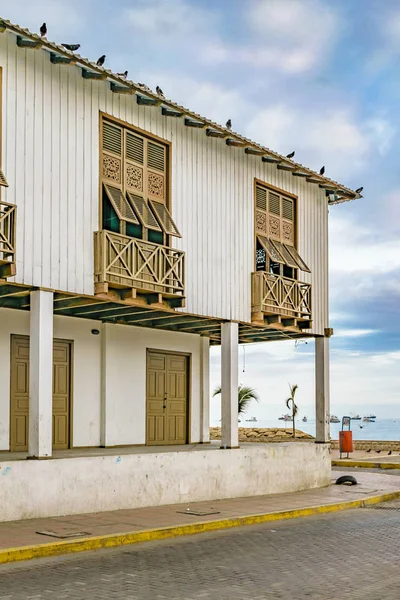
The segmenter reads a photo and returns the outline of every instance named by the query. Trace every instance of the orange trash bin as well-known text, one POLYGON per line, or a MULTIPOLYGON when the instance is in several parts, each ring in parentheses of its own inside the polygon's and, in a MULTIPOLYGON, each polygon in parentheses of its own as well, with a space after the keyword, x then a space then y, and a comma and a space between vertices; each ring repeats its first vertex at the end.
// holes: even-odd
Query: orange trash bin
POLYGON ((353 452, 353 443, 352 432, 351 430, 345 431, 341 430, 340 432, 339 430, 339 442, 340 452, 343 453, 348 453, 353 452))

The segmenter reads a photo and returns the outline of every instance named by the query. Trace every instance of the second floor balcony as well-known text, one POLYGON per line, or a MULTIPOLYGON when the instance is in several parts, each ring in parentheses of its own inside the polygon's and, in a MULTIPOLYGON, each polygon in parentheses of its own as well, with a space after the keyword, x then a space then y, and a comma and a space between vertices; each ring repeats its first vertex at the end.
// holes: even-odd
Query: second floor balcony
POLYGON ((257 323, 266 322, 280 324, 296 327, 300 329, 306 329, 311 327, 312 314, 311 307, 311 284, 262 271, 252 273, 252 322, 257 323))
POLYGON ((118 233, 102 230, 95 233, 95 293, 108 293, 110 287, 118 290, 122 298, 141 299, 150 303, 167 303, 171 308, 184 306, 184 294, 185 290, 184 281, 185 255, 183 251, 139 239, 129 237, 118 233))
POLYGON ((5 278, 14 276, 16 273, 15 252, 16 254, 16 206, 12 204, 7 203, 0 200, 0 278, 5 278))

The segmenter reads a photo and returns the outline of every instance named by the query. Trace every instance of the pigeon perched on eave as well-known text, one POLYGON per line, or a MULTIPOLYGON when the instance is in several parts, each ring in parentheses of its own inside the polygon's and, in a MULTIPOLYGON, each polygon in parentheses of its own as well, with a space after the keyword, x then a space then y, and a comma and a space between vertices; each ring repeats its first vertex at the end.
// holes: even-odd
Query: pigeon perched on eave
POLYGON ((320 168, 320 175, 324 175, 325 171, 325 166, 322 166, 321 170, 320 168))
POLYGON ((356 194, 361 194, 362 190, 363 192, 363 187, 361 187, 357 189, 355 191, 356 194))
POLYGON ((122 73, 117 73, 118 76, 126 79, 128 75, 128 71, 126 71, 122 73))
POLYGON ((106 55, 101 55, 103 56, 100 56, 96 63, 98 67, 99 66, 103 66, 106 58, 106 55))
POLYGON ((158 95, 159 96, 163 98, 165 97, 163 92, 161 88, 158 86, 156 86, 156 92, 158 95))
POLYGON ((143 83, 138 83, 138 86, 142 87, 145 90, 151 93, 152 93, 152 91, 150 87, 143 83))
POLYGON ((77 51, 80 47, 80 44, 72 44, 62 43, 61 45, 66 49, 72 52, 73 52, 77 51))
POLYGON ((295 155, 295 151, 292 152, 286 156, 288 159, 292 159, 295 155))
POLYGON ((232 128, 232 124, 231 119, 228 119, 227 123, 226 121, 226 128, 229 130, 233 129, 232 128))
POLYGON ((47 33, 47 26, 45 22, 44 22, 40 28, 40 33, 41 37, 45 37, 47 33))

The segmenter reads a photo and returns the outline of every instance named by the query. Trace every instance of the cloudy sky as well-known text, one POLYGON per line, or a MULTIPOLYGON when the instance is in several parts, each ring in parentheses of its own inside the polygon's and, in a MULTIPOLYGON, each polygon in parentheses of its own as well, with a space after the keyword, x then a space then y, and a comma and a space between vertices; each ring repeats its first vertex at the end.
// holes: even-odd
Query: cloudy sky
MULTIPOLYGON (((0 15, 35 31, 46 20, 49 40, 82 43, 81 54, 94 59, 105 52, 108 67, 119 72, 128 69, 130 79, 161 86, 168 97, 222 123, 232 117, 234 129, 284 154, 295 148, 298 161, 317 170, 324 163, 327 175, 351 187, 364 186, 364 199, 330 208, 330 289, 331 325, 335 330, 331 352, 332 413, 376 411, 380 416, 400 416, 400 171, 399 167, 400 145, 400 0, 112 0, 0 0, 0 15)), ((298 401, 301 412, 313 415, 314 381, 314 343, 295 345, 291 342, 250 345, 240 351, 240 381, 257 387, 263 400, 252 412, 260 418, 276 417, 283 412, 288 382, 299 383, 298 401)), ((219 352, 212 351, 212 384, 219 383, 219 352)), ((218 418, 218 402, 213 402, 213 418, 218 418)))

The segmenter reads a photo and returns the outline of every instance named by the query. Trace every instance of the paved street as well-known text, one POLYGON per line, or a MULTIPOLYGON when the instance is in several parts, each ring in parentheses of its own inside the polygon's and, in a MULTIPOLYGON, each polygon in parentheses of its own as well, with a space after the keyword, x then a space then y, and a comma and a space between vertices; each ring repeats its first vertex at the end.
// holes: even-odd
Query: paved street
POLYGON ((398 568, 398 558, 400 554, 400 501, 373 508, 361 509, 244 528, 102 551, 4 566, 0 568, 0 600, 67 599, 194 600, 241 600, 245 599, 318 600, 398 600, 400 596, 400 574, 398 568))

